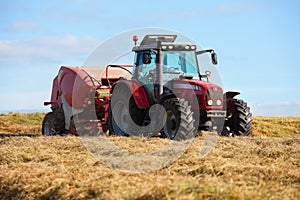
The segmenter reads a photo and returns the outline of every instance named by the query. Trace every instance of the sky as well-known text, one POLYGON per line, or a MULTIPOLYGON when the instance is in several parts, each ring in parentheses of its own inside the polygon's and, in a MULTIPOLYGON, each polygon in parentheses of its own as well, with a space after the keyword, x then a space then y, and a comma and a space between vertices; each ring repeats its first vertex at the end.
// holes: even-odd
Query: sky
POLYGON ((42 102, 50 100, 53 79, 62 65, 81 66, 89 55, 98 45, 112 37, 124 32, 145 27, 153 27, 174 30, 191 38, 204 48, 213 48, 217 52, 219 61, 217 68, 222 79, 224 90, 232 90, 241 92, 240 98, 246 101, 251 108, 253 115, 274 116, 300 116, 300 82, 298 77, 300 73, 300 67, 298 63, 300 48, 300 1, 286 0, 287 1, 265 0, 239 1, 235 0, 219 1, 189 0, 184 1, 164 0, 141 1, 133 0, 124 1, 118 0, 53 0, 49 1, 19 0, 1 0, 0 6, 0 112, 17 111, 50 111, 50 107, 44 107, 42 102))

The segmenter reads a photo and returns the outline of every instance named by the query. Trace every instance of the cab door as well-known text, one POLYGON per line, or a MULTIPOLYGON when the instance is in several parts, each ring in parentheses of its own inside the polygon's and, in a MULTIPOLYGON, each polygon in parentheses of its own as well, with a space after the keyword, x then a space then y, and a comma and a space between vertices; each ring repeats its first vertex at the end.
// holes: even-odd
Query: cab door
POLYGON ((152 97, 154 97, 154 87, 156 79, 156 54, 150 51, 141 51, 136 53, 136 61, 134 65, 135 69, 134 70, 133 78, 138 80, 145 88, 148 94, 151 94, 152 97))

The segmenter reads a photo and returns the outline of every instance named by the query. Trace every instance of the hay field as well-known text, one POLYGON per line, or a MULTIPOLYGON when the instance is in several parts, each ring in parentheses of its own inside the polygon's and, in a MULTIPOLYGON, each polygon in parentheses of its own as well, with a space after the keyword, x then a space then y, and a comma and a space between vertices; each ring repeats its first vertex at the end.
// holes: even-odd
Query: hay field
MULTIPOLYGON (((253 137, 219 138, 215 147, 205 158, 199 158, 199 151, 203 141, 203 137, 195 138, 185 154, 172 164, 160 170, 148 173, 140 174, 125 173, 108 167, 95 158, 84 146, 79 137, 65 136, 44 137, 40 136, 40 123, 44 114, 40 113, 24 114, 20 113, 0 114, 0 133, 4 135, 10 133, 18 134, 33 133, 38 137, 21 136, 17 137, 0 137, 0 199, 300 199, 300 118, 290 117, 254 117, 254 128, 253 137)), ((168 143, 167 139, 155 138, 109 137, 110 141, 127 151, 138 152, 148 148, 155 148, 168 143)))

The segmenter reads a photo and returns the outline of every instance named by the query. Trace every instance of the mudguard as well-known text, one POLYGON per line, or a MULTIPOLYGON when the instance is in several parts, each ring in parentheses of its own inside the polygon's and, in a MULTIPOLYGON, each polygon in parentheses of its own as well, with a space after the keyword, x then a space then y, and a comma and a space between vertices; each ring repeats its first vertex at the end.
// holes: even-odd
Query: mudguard
POLYGON ((124 85, 124 87, 129 89, 132 95, 137 107, 145 109, 145 108, 149 108, 150 106, 146 90, 145 89, 142 84, 140 84, 137 80, 133 79, 134 80, 121 80, 117 81, 113 86, 112 90, 112 94, 115 87, 115 86, 120 84, 124 85))
POLYGON ((240 94, 240 92, 230 91, 226 92, 224 95, 224 99, 231 99, 240 94))
POLYGON ((165 100, 173 98, 179 98, 173 93, 168 93, 170 94, 165 94, 160 97, 158 101, 160 105, 161 104, 165 101, 165 100))

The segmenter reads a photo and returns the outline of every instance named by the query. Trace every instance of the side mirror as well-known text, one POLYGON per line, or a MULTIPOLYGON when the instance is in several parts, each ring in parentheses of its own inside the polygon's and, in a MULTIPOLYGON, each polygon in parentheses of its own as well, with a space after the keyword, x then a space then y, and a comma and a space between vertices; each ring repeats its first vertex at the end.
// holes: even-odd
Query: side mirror
POLYGON ((212 64, 217 65, 218 63, 217 56, 218 55, 214 52, 211 53, 212 64))
POLYGON ((144 53, 142 57, 143 64, 150 64, 151 62, 151 54, 149 53, 144 53))

